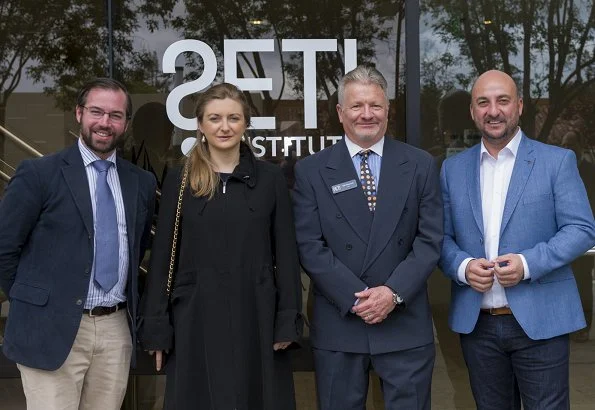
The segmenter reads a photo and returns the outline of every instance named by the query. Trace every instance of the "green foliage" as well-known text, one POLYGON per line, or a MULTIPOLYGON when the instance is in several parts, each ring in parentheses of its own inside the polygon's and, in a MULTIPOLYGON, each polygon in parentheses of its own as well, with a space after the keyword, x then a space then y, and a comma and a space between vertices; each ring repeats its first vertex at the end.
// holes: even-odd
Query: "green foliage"
MULTIPOLYGON (((105 0, 61 0, 47 1, 25 0, 3 0, 0 4, 0 79, 0 106, 5 105, 8 98, 26 74, 36 82, 48 84, 43 90, 55 97, 58 106, 71 110, 77 89, 90 78, 108 75, 108 48, 107 9, 105 0)), ((113 14, 114 77, 129 85, 132 91, 154 92, 163 91, 167 88, 167 82, 158 75, 158 66, 155 54, 143 49, 135 49, 133 33, 139 28, 136 0, 113 0, 113 14)), ((159 2, 150 2, 156 7, 159 2)))
POLYGON ((440 38, 441 46, 446 46, 448 53, 454 53, 459 63, 448 64, 443 58, 434 56, 428 59, 422 78, 423 83, 432 86, 440 85, 445 90, 468 85, 470 80, 488 69, 500 69, 510 74, 518 80, 525 103, 523 127, 530 134, 545 140, 564 109, 595 81, 595 55, 591 46, 595 38, 595 10, 592 0, 486 0, 482 1, 450 0, 422 0, 422 10, 429 18, 431 31, 440 38), (548 112, 539 131, 535 129, 535 101, 540 98, 549 98, 548 112), (441 76, 434 76, 435 72, 441 72, 441 76))

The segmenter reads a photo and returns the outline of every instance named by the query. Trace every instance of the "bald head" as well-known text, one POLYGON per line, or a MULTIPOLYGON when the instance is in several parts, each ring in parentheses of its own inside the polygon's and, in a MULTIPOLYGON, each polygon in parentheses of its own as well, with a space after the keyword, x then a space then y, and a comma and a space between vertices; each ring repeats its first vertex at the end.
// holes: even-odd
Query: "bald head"
POLYGON ((472 117, 478 129, 482 134, 483 141, 488 150, 497 152, 504 147, 516 134, 523 105, 522 99, 518 93, 518 89, 513 79, 506 73, 496 70, 491 70, 480 75, 474 84, 471 94, 472 99, 470 109, 472 117))
POLYGON ((518 91, 518 88, 514 80, 511 76, 504 72, 499 70, 489 70, 480 75, 476 80, 473 86, 472 91, 472 96, 477 86, 483 86, 485 82, 496 82, 504 84, 510 88, 519 99, 521 97, 518 91))

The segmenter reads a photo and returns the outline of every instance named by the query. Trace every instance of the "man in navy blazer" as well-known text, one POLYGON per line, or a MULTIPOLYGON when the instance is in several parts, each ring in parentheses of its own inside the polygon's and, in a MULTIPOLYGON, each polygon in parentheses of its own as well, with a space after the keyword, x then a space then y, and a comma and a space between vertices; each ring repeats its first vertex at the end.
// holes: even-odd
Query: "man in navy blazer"
POLYGON ((585 321, 577 288, 570 263, 595 244, 595 225, 585 189, 578 172, 575 154, 571 151, 530 140, 519 128, 519 118, 522 113, 523 103, 513 79, 505 73, 494 70, 481 74, 472 88, 471 115, 482 135, 481 143, 445 161, 442 166, 441 179, 444 207, 445 234, 440 263, 441 268, 452 281, 452 297, 449 321, 452 330, 459 333, 473 393, 478 409, 519 409, 521 400, 524 409, 569 409, 569 333, 585 327, 585 321))
POLYGON ((389 106, 386 80, 375 68, 360 66, 344 76, 339 85, 337 111, 345 132, 345 138, 336 144, 298 162, 295 168, 294 211, 301 264, 313 282, 314 304, 310 332, 314 355, 319 410, 364 410, 368 388, 369 371, 372 367, 380 377, 386 409, 429 409, 432 373, 435 354, 432 321, 425 283, 438 261, 442 237, 442 210, 437 169, 431 156, 423 151, 386 137, 389 106))
POLYGON ((115 156, 116 145, 122 140, 132 112, 130 97, 122 84, 112 79, 94 79, 82 88, 77 101, 76 118, 80 125, 80 137, 75 144, 55 154, 22 162, 7 188, 0 206, 0 285, 11 301, 3 347, 4 354, 18 364, 29 410, 79 408, 103 410, 119 409, 125 393, 131 357, 134 350, 138 295, 137 276, 139 264, 149 243, 156 185, 153 175, 115 156), (101 245, 97 244, 102 226, 97 222, 102 209, 109 209, 114 230, 101 245), (100 280, 97 266, 111 267, 107 282, 100 280), (104 179, 95 167, 96 162, 107 166, 104 179), (100 195, 111 196, 111 207, 99 202, 100 195), (105 253, 106 248, 116 250, 111 256, 105 253), (100 183, 107 188, 100 194, 100 183))

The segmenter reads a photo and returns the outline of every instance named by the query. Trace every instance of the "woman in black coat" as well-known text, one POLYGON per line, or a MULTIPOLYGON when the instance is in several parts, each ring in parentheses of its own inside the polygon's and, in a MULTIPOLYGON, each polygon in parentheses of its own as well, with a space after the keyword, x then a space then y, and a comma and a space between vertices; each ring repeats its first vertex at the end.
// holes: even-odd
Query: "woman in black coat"
POLYGON ((152 250, 150 267, 142 303, 142 324, 140 335, 144 348, 155 354, 157 370, 165 362, 167 380, 165 409, 254 410, 286 410, 295 408, 293 381, 288 348, 296 347, 302 330, 299 266, 289 194, 281 169, 271 164, 257 160, 242 137, 250 121, 250 111, 245 97, 235 86, 225 83, 213 87, 199 97, 196 112, 199 123, 199 138, 183 169, 170 172, 164 183, 157 231, 152 250), (168 273, 180 186, 187 168, 187 183, 183 192, 177 246, 177 260, 170 298, 167 294, 168 273))

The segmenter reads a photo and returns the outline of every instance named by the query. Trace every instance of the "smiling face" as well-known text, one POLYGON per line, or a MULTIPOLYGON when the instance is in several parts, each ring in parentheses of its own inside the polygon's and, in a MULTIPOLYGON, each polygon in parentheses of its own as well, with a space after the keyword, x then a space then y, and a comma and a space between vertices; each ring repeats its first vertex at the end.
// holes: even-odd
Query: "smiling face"
POLYGON ((369 84, 358 82, 352 82, 345 85, 343 100, 337 106, 337 110, 340 122, 342 123, 346 136, 357 145, 363 148, 369 148, 381 139, 385 134, 387 128, 388 118, 388 102, 381 87, 375 84, 369 84))
POLYGON ((80 125, 80 137, 85 145, 102 159, 108 158, 113 152, 122 140, 128 124, 126 117, 127 99, 126 94, 121 90, 114 90, 108 89, 97 88, 89 90, 84 106, 77 106, 75 112, 77 121, 80 125), (100 118, 94 118, 90 111, 92 110, 100 110, 106 113, 100 118), (112 119, 107 113, 121 114, 122 121, 112 119))
POLYGON ((247 127, 246 119, 243 113, 243 107, 239 102, 229 98, 223 99, 214 99, 207 103, 204 108, 204 113, 199 122, 199 129, 205 136, 211 153, 215 151, 227 152, 239 149, 241 138, 247 127))
POLYGON ((523 108, 523 101, 518 95, 517 88, 511 77, 500 71, 493 70, 480 75, 472 89, 472 99, 470 108, 471 116, 482 135, 484 144, 499 149, 503 148, 516 134, 520 116, 523 108))

